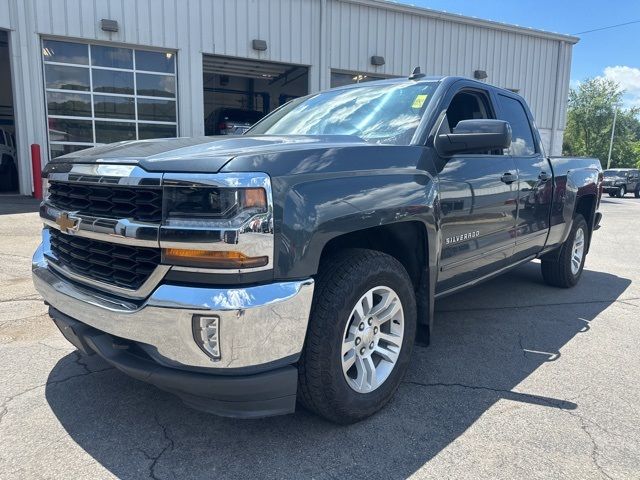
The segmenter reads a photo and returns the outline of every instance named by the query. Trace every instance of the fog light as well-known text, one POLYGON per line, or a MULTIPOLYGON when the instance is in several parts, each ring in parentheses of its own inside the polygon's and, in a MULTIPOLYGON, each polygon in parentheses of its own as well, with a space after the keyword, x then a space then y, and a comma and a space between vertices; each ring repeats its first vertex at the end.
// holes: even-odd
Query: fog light
POLYGON ((220 346, 219 337, 220 319, 216 316, 209 316, 193 315, 193 331, 195 341, 206 354, 215 360, 220 360, 220 346))

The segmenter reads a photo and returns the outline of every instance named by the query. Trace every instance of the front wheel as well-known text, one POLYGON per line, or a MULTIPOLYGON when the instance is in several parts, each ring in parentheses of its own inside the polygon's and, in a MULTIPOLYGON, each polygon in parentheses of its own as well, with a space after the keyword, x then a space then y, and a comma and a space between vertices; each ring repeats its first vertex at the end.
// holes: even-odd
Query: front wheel
POLYGON ((299 363, 300 401, 304 406, 330 421, 343 424, 354 423, 371 415, 384 406, 395 392, 408 366, 416 332, 416 305, 412 282, 403 266, 395 258, 377 251, 354 249, 340 252, 324 264, 318 277, 305 347, 299 363))
POLYGON ((626 189, 624 186, 620 186, 617 193, 617 197, 620 198, 624 197, 626 194, 626 189))
POLYGON ((635 198, 640 198, 640 184, 636 189, 634 193, 635 198))
POLYGON ((547 260, 543 259, 541 265, 543 278, 546 283, 553 286, 564 288, 569 288, 575 286, 579 280, 583 270, 587 250, 588 230, 587 224, 583 216, 579 214, 575 216, 570 234, 562 246, 560 254, 557 260, 547 260))

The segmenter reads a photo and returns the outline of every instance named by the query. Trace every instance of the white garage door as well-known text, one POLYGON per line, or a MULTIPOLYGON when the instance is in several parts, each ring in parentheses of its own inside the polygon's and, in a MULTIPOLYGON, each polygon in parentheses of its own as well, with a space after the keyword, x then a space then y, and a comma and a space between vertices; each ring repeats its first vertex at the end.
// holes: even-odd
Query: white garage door
POLYGON ((48 123, 50 158, 97 145, 127 140, 156 138, 177 136, 178 119, 177 114, 175 51, 155 51, 44 39, 42 43, 48 123))

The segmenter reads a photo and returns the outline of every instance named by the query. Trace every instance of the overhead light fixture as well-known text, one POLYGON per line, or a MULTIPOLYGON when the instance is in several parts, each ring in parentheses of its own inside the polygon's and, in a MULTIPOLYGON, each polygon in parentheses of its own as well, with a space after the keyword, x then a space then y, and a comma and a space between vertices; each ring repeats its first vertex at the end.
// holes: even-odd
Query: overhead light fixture
POLYGON ((106 19, 101 19, 100 23, 101 27, 102 30, 108 32, 118 32, 119 30, 118 22, 116 20, 106 19))
POLYGON ((373 66, 381 66, 385 64, 385 60, 383 56, 379 56, 373 55, 375 56, 371 56, 370 61, 373 66))
POLYGON ((475 70, 474 73, 474 78, 480 80, 486 79, 488 76, 486 71, 480 70, 475 70))
POLYGON ((263 40, 256 39, 252 40, 252 48, 257 51, 266 51, 267 49, 267 42, 264 40, 263 40))

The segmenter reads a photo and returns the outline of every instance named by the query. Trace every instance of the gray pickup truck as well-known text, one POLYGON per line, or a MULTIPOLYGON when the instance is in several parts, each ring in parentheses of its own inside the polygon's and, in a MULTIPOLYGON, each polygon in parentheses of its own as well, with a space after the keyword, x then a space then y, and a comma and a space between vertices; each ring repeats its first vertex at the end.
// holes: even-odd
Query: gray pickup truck
POLYGON ((352 423, 373 414, 390 400, 409 364, 415 339, 428 343, 436 300, 538 258, 545 282, 556 287, 574 287, 581 275, 593 231, 598 227, 602 174, 598 159, 547 158, 530 112, 522 98, 511 92, 463 78, 415 76, 343 87, 293 100, 260 121, 243 136, 184 138, 117 143, 74 153, 51 160, 44 172, 49 191, 39 210, 43 221, 42 243, 33 257, 33 279, 59 329, 72 344, 86 354, 97 354, 123 372, 175 394, 192 407, 226 416, 255 417, 294 412, 297 402, 333 422, 352 423))

